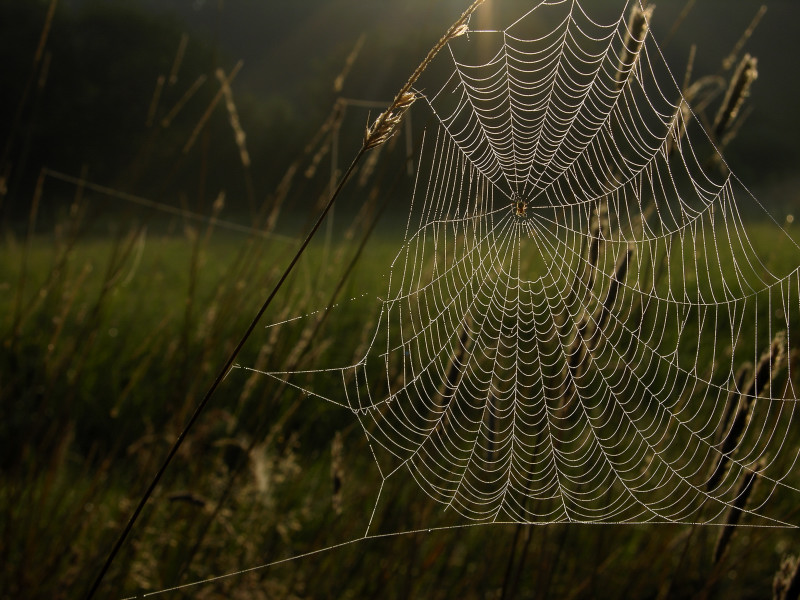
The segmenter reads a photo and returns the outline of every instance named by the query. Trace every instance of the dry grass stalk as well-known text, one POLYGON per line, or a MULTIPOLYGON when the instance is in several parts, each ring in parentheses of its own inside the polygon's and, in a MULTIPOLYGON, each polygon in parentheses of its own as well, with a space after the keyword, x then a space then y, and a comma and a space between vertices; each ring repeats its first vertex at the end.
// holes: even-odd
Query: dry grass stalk
POLYGON ((207 78, 206 74, 201 74, 162 120, 161 124, 163 128, 168 128, 177 115, 205 82, 207 78))
POLYGON ((723 60, 722 65, 724 70, 727 71, 732 68, 739 53, 750 38, 767 10, 767 6, 763 4, 749 25, 735 45, 730 54, 723 60))
POLYGON ((608 217, 608 205, 600 202, 593 213, 590 225, 589 240, 589 247, 587 253, 587 261, 584 267, 583 286, 585 290, 584 298, 588 295, 594 284, 601 243, 607 236, 609 226, 608 217))
MULTIPOLYGON (((467 19, 485 0, 476 0, 431 51, 398 94, 390 107, 367 130, 363 144, 300 246, 233 349, 179 434, 126 523, 93 582, 86 598, 90 600, 94 597, 119 552, 170 464, 180 449, 189 433, 229 372, 241 350, 291 273, 320 227, 365 152, 384 142, 393 135, 404 114, 416 98, 411 88, 422 72, 442 47, 454 38, 467 32, 467 19)), ((184 154, 188 153, 224 92, 220 90, 199 122, 183 150, 184 154)), ((242 65, 241 60, 227 79, 228 85, 242 65)))
POLYGON ((42 59, 52 26, 58 2, 58 0, 51 0, 40 37, 34 59, 34 65, 37 65, 42 59))
MULTIPOLYGON (((568 308, 575 300, 578 290, 582 290, 580 301, 583 308, 594 286, 601 245, 603 240, 607 237, 608 223, 607 204, 597 203, 594 208, 590 218, 589 233, 581 253, 586 256, 584 265, 580 272, 576 273, 576 284, 572 286, 566 303, 568 308)), ((580 375, 585 356, 585 344, 586 334, 589 323, 589 316, 584 313, 575 325, 574 336, 566 354, 566 361, 567 373, 564 373, 564 387, 562 396, 566 399, 572 387, 572 380, 580 375)), ((562 335, 568 335, 566 319, 562 331, 562 335)))
POLYGON ((800 597, 800 558, 790 555, 783 558, 780 569, 775 575, 773 581, 773 600, 798 600, 800 597))
POLYGON ((394 135, 405 114, 412 104, 416 101, 417 97, 412 88, 418 79, 439 52, 452 40, 468 32, 468 22, 470 17, 485 0, 476 0, 448 30, 434 47, 430 51, 398 93, 389 108, 380 115, 372 125, 367 126, 363 144, 365 151, 374 148, 384 143, 394 135))
MULTIPOLYGON (((566 302, 567 309, 573 305, 580 290, 582 290, 580 297, 582 305, 586 301, 594 284, 599 252, 602 241, 607 238, 608 225, 607 204, 598 201, 595 205, 589 218, 589 232, 583 241, 579 256, 586 256, 583 265, 576 270, 575 284, 571 286, 566 302)), ((567 326, 567 318, 562 321, 562 335, 566 336, 569 332, 563 328, 567 326)), ((584 315, 580 321, 579 329, 585 328, 586 319, 584 315)))
MULTIPOLYGON (((260 347, 258 355, 254 363, 253 368, 243 387, 242 393, 239 398, 239 406, 243 406, 246 401, 250 399, 255 388, 260 383, 262 378, 259 372, 266 370, 269 358, 273 356, 280 332, 280 327, 272 327, 265 343, 260 347)), ((290 318, 290 305, 288 304, 278 315, 278 320, 281 321, 290 318)))
MULTIPOLYGON (((567 398, 571 393, 573 380, 579 377, 585 372, 587 355, 595 350, 600 340, 602 331, 606 326, 611 315, 613 306, 619 293, 619 289, 626 277, 630 262, 636 250, 635 244, 630 242, 626 250, 617 261, 607 292, 602 304, 597 308, 591 317, 585 315, 578 321, 573 339, 567 351, 566 358, 567 373, 564 374, 564 384, 563 397, 567 398)), ((593 256, 591 245, 587 252, 587 260, 590 264, 597 261, 597 256, 593 256)), ((602 213, 598 210, 597 232, 601 231, 603 224, 602 213)), ((593 280, 587 290, 587 295, 593 284, 593 280)), ((562 402, 561 409, 565 406, 567 402, 562 402)), ((590 270, 595 270, 593 265, 590 270)))
POLYGON ((353 49, 348 56, 342 70, 336 78, 333 87, 334 93, 339 94, 343 90, 344 82, 351 70, 353 65, 361 51, 365 40, 365 36, 363 33, 357 41, 353 49))
POLYGON ((636 2, 631 10, 623 43, 622 52, 620 56, 615 79, 617 89, 621 89, 630 74, 635 68, 638 57, 649 30, 649 22, 652 16, 654 5, 643 9, 636 2))
POLYGON ((725 148, 738 134, 743 124, 754 110, 753 105, 747 107, 727 130, 721 139, 719 144, 720 148, 725 148))
POLYGON ((716 138, 720 139, 731 124, 736 118, 744 102, 749 94, 752 84, 758 76, 757 65, 757 60, 749 54, 745 54, 730 81, 724 100, 716 116, 713 127, 716 138))
POLYGON ((751 471, 748 471, 743 477, 737 490, 735 498, 726 515, 725 524, 720 533, 716 543, 713 555, 713 563, 717 564, 724 554, 729 544, 736 527, 739 523, 743 511, 752 492, 762 466, 757 462, 751 471))
MULTIPOLYGON (((40 35, 31 70, 23 92, 18 103, 8 131, 4 148, 0 157, 0 169, 2 173, 0 177, 0 203, 8 192, 8 183, 12 169, 10 158, 12 150, 16 137, 14 133, 19 124, 33 89, 36 84, 38 75, 38 86, 42 87, 41 74, 42 70, 42 63, 52 27, 58 0, 51 0, 40 35)), ((49 58, 48 60, 44 70, 49 70, 49 58)))
POLYGON ((290 166, 276 189, 273 200, 271 209, 264 228, 268 232, 272 232, 276 225, 283 204, 288 196, 290 190, 299 166, 297 162, 293 162, 290 166))
POLYGON ((761 357, 754 371, 753 375, 739 396, 738 410, 731 424, 720 445, 719 450, 720 454, 716 464, 706 484, 707 490, 713 490, 718 487, 725 473, 732 453, 736 448, 749 422, 752 407, 754 402, 767 388, 785 362, 786 356, 785 332, 779 332, 775 337, 769 348, 761 357))
POLYGON ((230 85, 222 69, 217 69, 216 75, 220 82, 222 91, 224 96, 231 125, 234 131, 235 140, 240 153, 240 158, 242 163, 245 168, 249 167, 251 163, 249 153, 246 146, 246 135, 241 125, 236 106, 233 97, 233 93, 230 85))
POLYGON ((181 65, 185 57, 186 50, 188 45, 189 37, 187 33, 183 33, 175 56, 168 80, 170 86, 175 85, 178 79, 177 76, 181 65))
POLYGON ((23 312, 24 292, 27 281, 28 271, 28 260, 33 240, 37 218, 41 201, 46 173, 43 168, 39 174, 34 192, 33 198, 29 212, 28 226, 26 238, 22 254, 22 264, 17 285, 15 303, 12 331, 12 335, 5 340, 6 347, 14 347, 21 333, 23 312))
MULTIPOLYGON (((459 344, 450 362, 445 380, 438 390, 438 408, 443 408, 448 404, 455 394, 460 384, 465 369, 464 357, 469 350, 470 344, 472 338, 469 336, 470 320, 466 320, 463 326, 459 339, 459 344)), ((447 414, 444 421, 446 424, 447 414)))
POLYGON ((681 140, 685 136, 688 122, 691 117, 690 107, 686 100, 682 99, 677 108, 670 127, 670 132, 667 136, 666 145, 666 152, 668 158, 680 145, 681 140))
POLYGON ((47 80, 52 60, 52 53, 48 51, 45 54, 37 81, 37 89, 40 94, 44 90, 47 80))
POLYGON ((697 0, 687 0, 681 12, 672 26, 663 43, 665 47, 671 40, 686 18, 693 8, 697 0))
MULTIPOLYGON (((224 90, 221 88, 212 100, 207 109, 198 122, 189 139, 182 150, 184 154, 188 154, 197 138, 209 119, 217 105, 224 95, 224 90)), ((240 60, 225 80, 229 87, 243 66, 243 61, 240 60)))
POLYGON ((383 146, 379 146, 376 150, 368 156, 359 174, 358 185, 360 188, 364 188, 368 184, 371 177, 374 173, 380 157, 383 146))
POLYGON ((305 171, 304 175, 307 179, 311 179, 315 176, 323 158, 330 152, 332 144, 332 140, 328 139, 325 143, 320 146, 305 171))
POLYGON ((333 108, 328 118, 314 137, 305 148, 305 155, 309 155, 316 145, 325 137, 325 141, 318 148, 305 172, 305 177, 309 179, 314 177, 322 160, 332 149, 334 142, 335 133, 340 127, 345 115, 347 103, 339 98, 334 104, 333 108))
POLYGON ((736 374, 735 383, 729 392, 726 402, 726 409, 715 436, 715 445, 722 441, 723 433, 728 429, 738 404, 738 400, 744 389, 747 382, 752 376, 753 365, 747 361, 739 369, 736 374))
POLYGON ((309 155, 320 142, 330 131, 343 118, 343 114, 347 103, 340 98, 335 101, 328 117, 321 127, 307 144, 304 150, 304 155, 309 155))
POLYGON ((165 83, 166 79, 164 75, 159 75, 156 84, 148 111, 146 122, 146 125, 149 129, 153 125, 158 107, 165 83))
POLYGON ((685 91, 690 85, 693 73, 696 56, 697 48, 696 44, 692 44, 690 48, 689 56, 687 60, 687 65, 686 70, 684 76, 683 84, 681 89, 685 91))
POLYGON ((592 319, 594 327, 591 337, 588 342, 588 347, 589 351, 593 351, 599 342, 601 332, 607 325, 612 313, 612 309, 619 293, 619 290, 625 279, 629 268, 630 262, 636 252, 636 248, 634 242, 629 242, 626 250, 618 260, 604 300, 602 304, 596 311, 592 319))
POLYGON ((332 491, 332 507, 336 515, 342 514, 342 491, 344 475, 343 458, 343 442, 341 432, 337 430, 331 448, 331 469, 332 491))

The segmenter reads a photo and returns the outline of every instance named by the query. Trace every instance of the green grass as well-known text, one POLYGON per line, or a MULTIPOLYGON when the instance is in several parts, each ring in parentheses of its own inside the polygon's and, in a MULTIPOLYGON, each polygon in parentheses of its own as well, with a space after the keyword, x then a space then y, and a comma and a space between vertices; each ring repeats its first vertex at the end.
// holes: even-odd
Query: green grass
MULTIPOLYGON (((156 213, 125 203, 126 194, 55 183, 47 176, 38 224, 10 223, 0 238, 0 593, 10 598, 83 599, 125 523, 184 424, 300 243, 298 239, 229 233, 194 219, 159 221, 156 213)), ((798 550, 794 531, 740 529, 719 566, 710 564, 718 529, 686 526, 533 526, 499 525, 448 528, 459 521, 426 498, 409 476, 388 479, 370 527, 370 534, 436 530, 372 539, 161 596, 169 598, 644 598, 702 596, 725 598, 765 597, 783 553, 798 550)), ((119 598, 235 572, 360 538, 368 525, 382 481, 358 421, 351 413, 304 395, 272 378, 236 368, 228 376, 168 470, 106 578, 99 597, 119 598)), ((262 320, 262 326, 304 316, 279 327, 258 328, 237 360, 240 365, 265 370, 297 370, 352 365, 362 357, 364 340, 373 332, 389 266, 402 241, 403 209, 410 180, 392 179, 382 162, 365 189, 341 202, 330 246, 322 230, 262 320), (373 214, 385 200, 391 208, 374 234, 368 229, 373 214), (369 241, 351 273, 345 270, 365 237, 369 241), (340 303, 329 313, 319 311, 333 301, 340 303), (363 211, 347 215, 347 202, 363 211)), ((94 159, 136 157, 118 177, 136 189, 181 191, 183 205, 207 201, 219 171, 232 189, 258 187, 259 178, 242 170, 230 137, 228 117, 220 112, 187 161, 181 149, 197 120, 187 119, 184 129, 148 130, 139 145, 124 134, 114 136, 125 155, 94 159)), ((277 227, 254 217, 253 228, 301 236, 315 199, 328 197, 317 180, 305 181, 301 174, 316 152, 331 140, 324 136, 298 157, 299 175, 270 194, 252 188, 270 210, 286 202, 277 227)), ((755 252, 781 276, 797 266, 797 248, 773 236, 774 226, 748 222, 755 252)), ((405 167, 405 149, 388 146, 385 155, 405 167)), ((780 512, 796 517, 790 498, 780 497, 780 512)), ((527 267, 537 274, 543 267, 540 256, 531 256, 527 267)), ((93 121, 105 136, 119 124, 93 121)), ((685 353, 695 352, 687 329, 685 353)), ((674 263, 672 277, 683 275, 674 263)))
MULTIPOLYGON (((68 250, 62 239, 41 235, 32 239, 25 256, 25 243, 6 238, 0 258, 0 312, 9 335, 3 347, 2 428, 3 460, 0 506, 4 536, 2 586, 10 595, 37 598, 80 598, 143 489, 183 423, 288 260, 292 242, 251 240, 230 234, 150 235, 135 229, 116 238, 85 237, 68 250), (17 295, 24 268, 25 278, 20 302, 17 295)), ((113 598, 158 589, 255 566, 363 536, 381 481, 356 420, 347 412, 301 396, 273 379, 234 369, 173 464, 110 573, 105 588, 113 598), (341 513, 336 512, 331 478, 331 443, 338 430, 344 437, 341 513)), ((520 570, 516 596, 590 597, 657 596, 659 585, 675 576, 674 595, 709 586, 715 595, 757 596, 766 589, 792 533, 739 531, 722 568, 712 568, 709 560, 717 530, 673 526, 627 527, 550 527, 482 526, 367 541, 179 593, 175 597, 499 597, 508 565, 520 570)), ((401 240, 381 235, 373 238, 341 292, 342 301, 294 368, 354 364, 362 337, 373 328, 386 270, 401 240)), ((357 241, 313 245, 265 318, 264 325, 324 308, 357 241)), ((370 533, 405 531, 421 523, 435 527, 452 523, 401 476, 384 495, 370 533)), ((315 320, 314 315, 279 328, 259 329, 237 362, 248 367, 280 368, 315 320)))

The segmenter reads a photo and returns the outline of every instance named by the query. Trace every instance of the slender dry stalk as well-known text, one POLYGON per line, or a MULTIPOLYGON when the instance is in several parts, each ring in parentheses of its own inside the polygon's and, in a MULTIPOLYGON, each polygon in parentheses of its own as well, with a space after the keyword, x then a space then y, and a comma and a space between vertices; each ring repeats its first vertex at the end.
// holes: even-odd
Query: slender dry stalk
POLYGON ((469 349, 471 337, 469 335, 470 321, 467 315, 459 337, 459 342, 455 352, 452 357, 448 368, 446 378, 439 389, 437 399, 441 401, 438 403, 440 407, 444 407, 457 389, 462 375, 462 369, 466 366, 463 361, 465 355, 469 349))
POLYGON ((745 54, 730 81, 725 97, 714 120, 713 129, 716 138, 720 139, 731 124, 736 118, 744 102, 749 94, 752 84, 758 76, 757 65, 757 60, 749 54, 745 54))
POLYGON ((732 68, 737 58, 739 53, 750 38, 763 17, 767 10, 767 5, 762 5, 747 28, 743 33, 728 56, 722 61, 722 66, 725 71, 727 71, 732 68))
MULTIPOLYGON (((164 459, 117 539, 87 593, 86 600, 91 600, 97 592, 109 569, 143 510, 184 441, 224 379, 232 368, 237 357, 320 227, 362 158, 367 151, 383 143, 393 135, 404 114, 417 97, 410 89, 434 57, 451 40, 467 32, 467 22, 470 16, 485 0, 476 0, 450 28, 440 41, 428 54, 397 95, 391 106, 367 129, 362 147, 356 155, 301 245, 277 282, 257 312, 199 403, 194 410, 164 459)), ((194 140, 224 93, 220 90, 184 148, 184 153, 188 153, 194 140)), ((242 65, 241 60, 227 78, 228 85, 242 65)))
POLYGON ((623 43, 622 51, 619 60, 615 81, 618 90, 621 89, 631 72, 635 69, 639 54, 649 31, 649 22, 653 13, 654 5, 643 9, 637 3, 633 3, 623 43))
POLYGON ((28 259, 33 239, 40 204, 42 196, 45 177, 44 169, 42 169, 38 177, 29 214, 27 235, 23 250, 19 278, 17 285, 16 292, 15 304, 11 335, 5 342, 7 347, 14 347, 20 335, 22 323, 24 290, 27 281, 28 271, 28 259))
POLYGON ((601 202, 596 206, 591 219, 586 263, 584 265, 584 274, 581 278, 581 285, 578 287, 584 289, 583 299, 585 300, 594 286, 601 245, 602 241, 607 238, 609 226, 607 204, 601 202))
POLYGON ((176 85, 178 78, 178 73, 185 57, 189 39, 188 33, 183 33, 171 68, 168 80, 170 86, 176 85))
MULTIPOLYGON (((183 149, 183 154, 188 154, 195 142, 197 138, 205 126, 214 110, 224 95, 224 90, 222 86, 212 100, 204 114, 201 117, 185 145, 183 149)), ((224 80, 229 87, 243 66, 243 61, 240 60, 224 80)))
POLYGON ((754 107, 750 104, 745 110, 740 112, 739 116, 735 120, 728 128, 720 140, 719 144, 720 148, 725 148, 738 134, 743 124, 754 111, 754 107))
POLYGON ((294 162, 287 170, 276 189, 271 208, 266 220, 265 230, 269 232, 273 231, 276 225, 283 204, 288 196, 293 181, 299 166, 298 162, 294 162))
POLYGON ((313 179, 323 159, 331 150, 333 140, 329 139, 319 147, 305 171, 304 176, 308 179, 313 179))
MULTIPOLYGON (((0 166, 4 172, 3 183, 8 181, 10 170, 9 160, 15 139, 15 133, 32 91, 41 69, 41 64, 44 57, 56 10, 59 0, 51 0, 41 31, 30 74, 12 119, 0 162, 0 166)), ((7 184, 0 187, 0 202, 7 190, 7 184)))
POLYGON ((790 555, 783 558, 780 569, 775 575, 773 581, 773 600, 798 600, 800 597, 800 559, 790 555))
POLYGON ((366 187, 370 178, 374 172, 379 160, 383 146, 379 147, 367 157, 359 175, 358 184, 360 188, 366 187))
POLYGON ((737 407, 739 403, 738 401, 740 396, 743 392, 746 384, 752 375, 753 365, 748 362, 744 362, 736 373, 734 386, 730 390, 726 402, 726 409, 716 433, 714 443, 715 445, 721 442, 725 431, 727 431, 737 407))
POLYGON ((511 579, 513 568, 515 563, 517 546, 522 530, 523 526, 522 524, 518 524, 515 529, 510 549, 509 556, 501 588, 500 600, 506 600, 506 598, 510 596, 511 590, 511 579))
POLYGON ((662 47, 666 47, 689 14, 693 8, 697 0, 687 0, 687 1, 680 13, 664 40, 662 47))
MULTIPOLYGON (((66 269, 71 253, 79 238, 80 227, 84 217, 84 208, 83 199, 84 187, 79 185, 76 189, 70 209, 69 217, 65 239, 58 255, 55 259, 46 279, 41 285, 38 293, 32 302, 28 302, 19 319, 19 328, 23 327, 25 323, 41 306, 45 299, 49 297, 60 281, 60 276, 66 269)), ((59 321, 54 321, 57 332, 64 324, 59 321)), ((48 347, 48 354, 52 353, 51 347, 55 344, 55 340, 51 340, 51 344, 48 347)), ((84 164, 83 173, 88 171, 84 164)), ((82 283, 82 276, 77 280, 82 283)), ((47 170, 42 171, 47 175, 47 170)))
MULTIPOLYGON (((212 524, 217 518, 231 493, 245 463, 247 457, 251 456, 258 440, 262 440, 265 447, 270 445, 286 423, 302 404, 302 399, 298 397, 289 408, 284 411, 265 436, 260 434, 253 437, 249 445, 245 448, 240 461, 232 470, 215 506, 201 528, 199 533, 178 574, 178 580, 182 579, 200 548, 212 524)), ((359 247, 341 276, 339 281, 319 319, 306 330, 292 355, 286 361, 283 370, 288 372, 297 370, 301 358, 307 353, 322 327, 331 314, 331 310, 358 262, 383 212, 388 205, 388 195, 378 212, 373 217, 363 236, 359 247)), ((282 394, 286 388, 284 384, 272 394, 271 401, 278 403, 282 394)), ((259 431, 267 425, 268 421, 264 420, 255 430, 259 431)), ((273 335, 277 335, 279 328, 275 328, 273 335)), ((270 343, 275 344, 272 337, 270 343)))
POLYGON ((173 121, 188 102, 206 81, 208 77, 204 74, 201 74, 187 90, 173 107, 161 121, 161 126, 166 129, 170 126, 173 121))
POLYGON ((689 56, 687 60, 687 65, 684 76, 683 84, 681 89, 686 90, 690 85, 693 73, 697 49, 697 45, 693 43, 690 47, 689 56))
POLYGON ((730 507, 726 515, 725 524, 721 530, 714 549, 713 556, 713 563, 716 565, 720 561, 729 545, 730 541, 739 522, 743 511, 752 492, 762 467, 758 462, 752 470, 747 472, 742 478, 733 503, 730 507))
POLYGON ((166 82, 166 78, 163 74, 158 76, 146 119, 146 127, 149 128, 153 126, 163 90, 166 82))
POLYGON ((34 59, 34 64, 38 64, 42 58, 48 40, 55 14, 58 2, 58 0, 51 0, 40 37, 34 59))
POLYGON ((235 139, 240 155, 240 159, 245 169, 249 168, 251 163, 250 156, 246 144, 246 134, 242 128, 236 105, 234 101, 232 89, 222 69, 217 69, 216 75, 220 83, 229 117, 230 123, 235 135, 235 139))
POLYGON ((688 123, 691 117, 690 107, 686 100, 682 99, 673 117, 666 143, 666 153, 669 158, 679 146, 682 139, 686 133, 688 123))
POLYGON ((337 431, 331 446, 331 470, 332 492, 332 509, 336 515, 342 514, 342 491, 344 476, 344 469, 343 460, 344 446, 341 431, 337 431))
POLYGON ((761 357, 753 373, 752 377, 739 396, 738 410, 728 430, 719 446, 719 456, 706 484, 707 490, 714 490, 719 486, 726 471, 732 453, 736 448, 749 422, 752 407, 755 400, 765 391, 781 368, 786 359, 785 332, 779 332, 775 337, 770 347, 761 357))
POLYGON ((587 343, 588 349, 591 353, 595 350, 600 339, 601 333, 608 323, 621 286, 626 278, 630 263, 636 251, 635 243, 629 242, 627 249, 622 254, 618 260, 603 303, 597 309, 591 320, 593 324, 593 332, 587 343))
POLYGON ((320 142, 330 131, 342 117, 341 115, 348 103, 340 97, 334 103, 329 116, 316 133, 308 142, 304 150, 304 155, 310 155, 320 142))
POLYGON ((362 34, 357 41, 354 47, 348 56, 341 71, 334 81, 333 88, 334 93, 339 94, 343 90, 344 83, 363 47, 366 38, 365 34, 362 34))
MULTIPOLYGON (((589 233, 584 242, 580 252, 580 256, 585 255, 585 261, 581 269, 576 271, 575 284, 570 287, 570 291, 565 303, 566 309, 574 303, 580 292, 580 303, 583 308, 596 282, 596 274, 602 241, 607 237, 608 225, 607 205, 599 201, 593 209, 590 218, 589 233)), ((564 373, 564 380, 562 397, 566 399, 571 388, 571 379, 580 376, 580 366, 583 362, 585 355, 585 336, 589 322, 589 316, 584 313, 575 325, 572 341, 566 353, 566 366, 569 373, 564 373)), ((570 334, 568 318, 561 323, 561 336, 565 338, 570 334)), ((562 407, 567 403, 562 400, 562 407)))

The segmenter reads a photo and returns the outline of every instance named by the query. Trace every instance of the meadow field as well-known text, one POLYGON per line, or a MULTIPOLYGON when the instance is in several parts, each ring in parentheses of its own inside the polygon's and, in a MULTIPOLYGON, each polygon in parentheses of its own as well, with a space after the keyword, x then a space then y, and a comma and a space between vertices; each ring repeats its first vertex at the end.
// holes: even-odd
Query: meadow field
MULTIPOLYGON (((2 452, 3 588, 10 597, 80 598, 166 451, 266 293, 297 241, 234 233, 179 219, 160 223, 156 234, 141 226, 120 226, 117 235, 82 234, 75 216, 58 222, 54 232, 24 237, 5 235, 0 261, 3 325, 2 452)), ((264 375, 234 368, 177 458, 107 578, 108 597, 127 597, 240 570, 349 541, 362 535, 380 482, 354 415, 305 396, 264 375)), ((795 547, 795 533, 756 529, 737 531, 722 562, 711 561, 718 528, 665 525, 525 526, 495 525, 416 533, 362 542, 164 596, 171 597, 397 597, 680 597, 701 591, 710 597, 759 597, 768 591, 783 554, 795 547)), ((280 327, 260 328, 236 362, 267 371, 354 363, 377 319, 377 303, 362 298, 381 296, 384 273, 402 241, 399 236, 370 236, 352 271, 345 269, 359 251, 368 223, 331 243, 315 243, 284 289, 281 304, 264 317, 264 325, 316 312, 280 327), (319 309, 343 301, 328 312, 319 309)), ((408 531, 410 515, 434 528, 449 525, 434 502, 426 501, 411 481, 400 484, 378 514, 376 532, 408 531)), ((752 227, 752 239, 769 246, 769 227, 752 227)))
MULTIPOLYGON (((232 81, 243 67, 168 25, 89 2, 82 22, 51 0, 30 11, 0 0, 0 9, 36 25, 22 47, 30 51, 14 68, 15 94, 0 180, 0 597, 41 599, 84 599, 160 465, 297 250, 341 176, 348 153, 362 143, 364 117, 375 117, 376 105, 345 98, 340 81, 349 75, 363 42, 338 53, 336 84, 324 79, 325 94, 306 93, 321 105, 310 113, 235 95, 232 81), (66 47, 77 65, 104 54, 90 27, 152 40, 114 74, 140 87, 123 101, 78 71, 48 71, 66 47), (75 134, 80 107, 114 106, 75 134), (88 42, 72 47, 58 30, 80 25, 88 42)), ((358 364, 370 346, 390 284, 392 263, 415 232, 405 229, 418 166, 421 131, 435 131, 436 119, 429 115, 425 130, 419 118, 361 161, 337 204, 271 303, 178 451, 103 580, 97 598, 449 598, 509 600, 513 598, 767 598, 796 599, 799 589, 784 587, 797 572, 797 528, 736 527, 745 507, 736 505, 712 525, 689 523, 478 524, 443 510, 410 475, 385 479, 357 413, 325 399, 343 402, 339 368, 358 364)), ((797 268, 800 233, 789 204, 767 203, 777 222, 745 213, 746 235, 761 272, 788 276, 797 268)), ((784 489, 738 494, 748 507, 768 498, 771 509, 792 524, 799 522, 795 476, 784 489)), ((656 253, 637 283, 653 280, 653 297, 670 295, 687 269, 656 253)), ((800 354, 792 337, 781 365, 768 373, 772 388, 786 394, 799 387, 800 354)), ((698 371, 713 371, 719 359, 703 346, 688 347, 697 308, 686 330, 665 332, 657 342, 667 349, 677 334, 698 371)), ((751 344, 757 325, 773 318, 800 329, 800 314, 778 315, 771 304, 755 304, 754 319, 740 318, 740 336, 751 344)), ((795 474, 800 433, 791 430, 773 467, 795 474)), ((720 245, 721 282, 737 282, 743 261, 720 245)), ((717 245, 688 238, 675 243, 676 255, 696 258, 717 245)), ((530 254, 525 265, 534 274, 547 269, 546 256, 530 254)), ((387 396, 387 382, 377 378, 370 395, 387 396)), ((650 326, 647 308, 627 312, 650 326)), ((720 102, 727 82, 707 102, 720 102)), ((610 250, 605 265, 620 271, 610 250)), ((632 334, 622 324, 618 343, 632 334)), ((554 378, 571 368, 558 364, 554 378)))

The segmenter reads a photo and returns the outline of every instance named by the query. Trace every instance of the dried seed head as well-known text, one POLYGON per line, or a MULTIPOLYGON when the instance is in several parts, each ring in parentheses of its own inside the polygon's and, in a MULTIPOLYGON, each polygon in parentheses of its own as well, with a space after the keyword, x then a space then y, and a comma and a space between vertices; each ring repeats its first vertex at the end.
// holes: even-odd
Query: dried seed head
POLYGON ((713 560, 714 564, 719 562, 728 546, 731 538, 745 508, 749 498, 755 485, 762 467, 761 463, 756 463, 751 470, 745 473, 736 492, 736 496, 726 515, 725 525, 720 532, 713 554, 713 560))
POLYGON ((780 569, 775 575, 773 581, 773 600, 796 600, 800 595, 800 559, 790 555, 783 558, 780 569))
POLYGON ((730 457, 736 448, 748 425, 754 400, 763 393, 782 367, 786 357, 785 342, 785 332, 779 332, 775 336, 768 350, 763 353, 748 383, 741 387, 742 391, 738 398, 738 409, 729 429, 722 439, 719 458, 706 484, 708 490, 717 489, 725 474, 730 457))
POLYGON ((394 135, 406 112, 417 99, 416 94, 412 91, 403 91, 397 97, 387 111, 381 114, 372 125, 366 128, 364 143, 365 149, 371 149, 381 145, 394 135))
POLYGON ((634 69, 640 51, 649 30, 649 24, 654 8, 652 5, 643 9, 636 2, 632 7, 623 43, 622 49, 615 79, 618 89, 620 89, 630 73, 634 69))
POLYGON ((453 39, 460 36, 465 35, 469 31, 469 27, 467 23, 461 23, 458 27, 454 29, 449 39, 453 39))
POLYGON ((485 0, 475 0, 470 6, 448 30, 420 64, 400 91, 392 104, 372 125, 367 127, 364 140, 364 150, 369 150, 384 143, 394 135, 405 113, 417 98, 412 89, 417 80, 441 49, 453 39, 467 33, 469 20, 472 14, 485 0))
POLYGON ((690 107, 686 100, 681 100, 670 125, 670 131, 667 136, 665 150, 668 157, 679 147, 681 140, 686 133, 687 125, 691 116, 690 107))
POLYGON ((723 102, 714 121, 714 131, 717 138, 721 138, 736 118, 744 102, 749 95, 752 84, 758 77, 757 64, 757 59, 747 53, 740 62, 730 82, 723 102))

